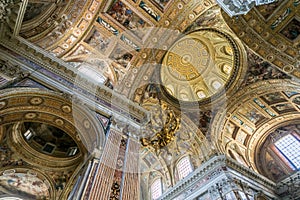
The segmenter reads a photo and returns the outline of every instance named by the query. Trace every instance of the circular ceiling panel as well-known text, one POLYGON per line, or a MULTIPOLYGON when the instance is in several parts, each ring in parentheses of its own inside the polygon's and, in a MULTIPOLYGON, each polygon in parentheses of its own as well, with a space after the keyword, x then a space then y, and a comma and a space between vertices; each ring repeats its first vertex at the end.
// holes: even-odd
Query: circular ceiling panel
POLYGON ((240 45, 228 34, 215 29, 202 29, 184 36, 175 43, 164 56, 160 73, 162 85, 168 96, 175 98, 180 101, 189 102, 202 101, 210 99, 214 96, 225 93, 221 91, 227 90, 232 86, 234 81, 240 73, 239 71, 241 63, 245 56, 241 56, 240 45))

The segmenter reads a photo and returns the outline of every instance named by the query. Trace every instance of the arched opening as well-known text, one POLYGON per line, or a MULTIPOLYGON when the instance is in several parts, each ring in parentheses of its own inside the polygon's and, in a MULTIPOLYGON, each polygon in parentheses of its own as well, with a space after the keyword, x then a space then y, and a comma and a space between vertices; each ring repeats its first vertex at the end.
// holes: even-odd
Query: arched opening
POLYGON ((181 158, 178 162, 176 166, 176 168, 178 175, 179 180, 183 179, 184 178, 190 174, 193 170, 193 169, 192 165, 188 156, 184 156, 186 157, 181 158))
POLYGON ((266 176, 272 180, 277 182, 299 170, 300 166, 300 125, 294 121, 294 124, 281 125, 276 128, 268 133, 268 135, 256 152, 257 157, 256 162, 259 172, 266 176))
POLYGON ((151 185, 151 199, 154 200, 158 199, 162 194, 163 192, 162 182, 161 178, 156 178, 158 179, 155 179, 151 185))

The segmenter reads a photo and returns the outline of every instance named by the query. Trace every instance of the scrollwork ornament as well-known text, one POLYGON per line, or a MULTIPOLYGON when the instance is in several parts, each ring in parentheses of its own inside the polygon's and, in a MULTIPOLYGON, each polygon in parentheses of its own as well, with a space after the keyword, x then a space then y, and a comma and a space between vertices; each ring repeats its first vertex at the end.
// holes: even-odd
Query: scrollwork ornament
MULTIPOLYGON (((25 74, 18 65, 14 65, 7 61, 0 60, 0 73, 7 75, 5 76, 13 77, 24 76, 25 74)), ((0 17, 0 23, 1 21, 1 15, 0 17)), ((0 1, 0 5, 1 7, 1 2, 0 1)), ((1 11, 1 8, 0 9, 1 11)))
POLYGON ((161 101, 160 110, 159 112, 152 113, 152 116, 150 122, 146 128, 146 132, 151 133, 153 134, 149 137, 141 138, 141 144, 146 147, 149 146, 153 147, 156 151, 158 154, 158 151, 162 148, 166 146, 170 143, 175 140, 176 136, 175 135, 177 131, 180 127, 180 120, 175 114, 173 110, 169 108, 169 107, 166 103, 161 101), (163 120, 159 120, 161 115, 162 119, 163 120))
POLYGON ((0 1, 0 23, 3 22, 7 21, 8 18, 11 13, 11 7, 13 4, 13 0, 4 0, 0 1))

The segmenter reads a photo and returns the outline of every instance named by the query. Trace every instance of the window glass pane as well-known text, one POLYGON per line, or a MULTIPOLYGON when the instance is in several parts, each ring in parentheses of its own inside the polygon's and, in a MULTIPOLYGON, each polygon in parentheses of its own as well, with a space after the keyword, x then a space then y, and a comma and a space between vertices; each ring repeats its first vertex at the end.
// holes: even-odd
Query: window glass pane
POLYGON ((159 198, 162 194, 162 186, 161 179, 156 179, 151 186, 151 192, 152 200, 155 200, 159 198))
POLYGON ((290 162, 290 163, 298 169, 300 168, 300 143, 293 135, 289 134, 280 139, 276 142, 275 141, 275 145, 278 149, 290 162))
POLYGON ((244 192, 240 191, 238 191, 239 194, 242 200, 248 200, 247 196, 244 192))
POLYGON ((226 194, 226 195, 225 199, 228 200, 235 200, 238 198, 234 195, 236 194, 232 191, 230 193, 226 194))
POLYGON ((183 158, 178 162, 177 167, 178 173, 179 175, 179 179, 183 179, 185 177, 190 173, 192 172, 192 167, 188 157, 185 157, 183 158))

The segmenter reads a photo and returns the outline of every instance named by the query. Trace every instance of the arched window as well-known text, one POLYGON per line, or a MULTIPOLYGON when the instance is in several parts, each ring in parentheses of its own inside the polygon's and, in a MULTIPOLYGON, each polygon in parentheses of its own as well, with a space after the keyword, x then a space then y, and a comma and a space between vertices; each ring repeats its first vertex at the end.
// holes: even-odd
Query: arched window
POLYGON ((274 143, 276 148, 277 148, 282 155, 290 162, 295 169, 300 169, 300 142, 298 138, 297 138, 292 134, 288 134, 280 139, 274 143))
POLYGON ((158 199, 162 194, 162 183, 161 178, 158 178, 152 183, 151 188, 151 199, 154 200, 158 199))
POLYGON ((177 163, 177 168, 179 179, 180 180, 187 176, 189 174, 193 171, 192 166, 190 162, 190 160, 188 156, 184 157, 177 163))

